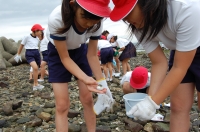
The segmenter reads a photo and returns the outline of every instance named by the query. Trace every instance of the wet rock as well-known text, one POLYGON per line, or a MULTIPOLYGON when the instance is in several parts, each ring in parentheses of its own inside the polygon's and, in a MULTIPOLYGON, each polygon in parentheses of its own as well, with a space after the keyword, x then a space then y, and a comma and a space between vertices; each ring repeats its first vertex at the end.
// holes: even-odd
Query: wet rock
POLYGON ((107 126, 100 126, 96 127, 96 132, 111 132, 111 129, 107 126))
POLYGON ((125 127, 126 129, 131 131, 132 132, 138 132, 143 129, 143 126, 138 123, 132 121, 128 119, 124 119, 125 127))
POLYGON ((23 102, 22 100, 18 100, 20 101, 16 101, 12 103, 12 109, 15 110, 20 107, 21 107, 21 106, 23 102))
POLYGON ((81 112, 70 109, 68 113, 68 117, 71 118, 77 117, 80 113, 81 112))
POLYGON ((169 132, 169 124, 165 123, 161 123, 159 122, 155 124, 153 124, 153 128, 154 132, 169 132))

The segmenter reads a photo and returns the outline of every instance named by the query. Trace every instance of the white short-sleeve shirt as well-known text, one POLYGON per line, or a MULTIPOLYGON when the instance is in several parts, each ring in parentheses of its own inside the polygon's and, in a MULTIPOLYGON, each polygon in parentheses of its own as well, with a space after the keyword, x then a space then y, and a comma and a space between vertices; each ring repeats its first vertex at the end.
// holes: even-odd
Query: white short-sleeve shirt
POLYGON ((31 35, 31 34, 29 35, 24 37, 22 40, 21 44, 25 46, 23 47, 26 49, 38 49, 39 39, 38 38, 31 35))
MULTIPOLYGON (((125 81, 126 82, 130 82, 130 78, 131 78, 132 71, 130 71, 126 73, 122 78, 120 82, 120 85, 123 85, 125 81)), ((148 79, 146 85, 141 89, 143 89, 150 86, 151 73, 149 71, 148 73, 148 79)))
MULTIPOLYGON (((142 43, 141 43, 146 52, 149 53, 156 49, 159 44, 159 40, 160 41, 168 48, 172 50, 185 51, 190 51, 200 46, 200 0, 167 0, 167 6, 168 18, 167 23, 164 27, 153 40, 145 42, 146 37, 142 43)), ((140 32, 135 32, 135 36, 139 39, 141 34, 140 32)))
POLYGON ((103 48, 112 47, 112 46, 109 41, 105 40, 98 40, 98 50, 101 50, 103 48))
POLYGON ((127 39, 121 38, 117 38, 116 42, 118 47, 121 48, 122 48, 129 44, 129 41, 127 39))
POLYGON ((45 36, 41 41, 40 44, 40 50, 41 52, 47 50, 47 48, 49 41, 45 36))
MULTIPOLYGON (((52 44, 54 44, 53 40, 66 40, 67 47, 70 51, 70 49, 75 49, 79 48, 81 44, 85 43, 89 38, 95 40, 99 39, 101 35, 103 28, 103 24, 101 20, 101 25, 97 31, 93 32, 92 31, 92 30, 87 32, 87 29, 86 31, 82 33, 78 31, 74 23, 71 26, 67 32, 63 34, 57 34, 57 29, 62 28, 64 25, 62 20, 61 11, 61 6, 57 6, 52 12, 49 17, 48 21, 48 25, 49 31, 47 29, 47 35, 51 36, 49 37, 47 37, 52 44), (49 39, 50 38, 52 39, 49 39)), ((94 29, 96 26, 98 25, 94 25, 94 29)))

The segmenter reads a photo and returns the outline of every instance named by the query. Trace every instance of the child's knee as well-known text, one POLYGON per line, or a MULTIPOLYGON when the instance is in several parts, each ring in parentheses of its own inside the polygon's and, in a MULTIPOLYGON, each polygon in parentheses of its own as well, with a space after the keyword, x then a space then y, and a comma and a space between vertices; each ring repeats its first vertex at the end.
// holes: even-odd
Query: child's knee
POLYGON ((56 103, 56 111, 60 113, 63 113, 68 112, 68 111, 70 107, 70 102, 68 101, 61 101, 63 102, 56 103))

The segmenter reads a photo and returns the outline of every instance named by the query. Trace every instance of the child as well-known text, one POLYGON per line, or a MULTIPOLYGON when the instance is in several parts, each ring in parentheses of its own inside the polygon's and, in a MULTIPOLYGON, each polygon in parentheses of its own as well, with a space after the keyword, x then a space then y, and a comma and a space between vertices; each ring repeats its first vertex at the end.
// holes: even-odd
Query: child
POLYGON ((112 77, 111 75, 108 79, 108 72, 109 70, 109 75, 110 75, 114 74, 111 72, 113 72, 112 69, 113 53, 112 45, 108 42, 110 41, 104 40, 98 40, 98 49, 100 52, 100 57, 101 63, 103 67, 104 74, 106 79, 106 81, 112 81, 112 77))
POLYGON ((47 46, 49 42, 49 41, 45 36, 44 38, 44 34, 43 31, 40 37, 40 51, 42 54, 43 60, 42 58, 41 65, 41 69, 40 67, 41 74, 40 79, 38 79, 39 82, 43 82, 44 81, 44 77, 46 72, 46 67, 48 60, 48 53, 47 46))
POLYGON ((188 132, 190 125, 190 117, 189 115, 194 98, 193 99, 194 94, 195 84, 198 91, 200 91, 200 86, 199 82, 200 78, 200 70, 199 66, 200 58, 200 24, 199 26, 200 20, 200 10, 200 0, 153 0, 149 1, 139 0, 125 0, 127 1, 112 0, 115 6, 109 17, 114 21, 121 20, 129 22, 130 31, 135 35, 147 53, 152 63, 151 78, 151 82, 149 92, 149 96, 144 100, 135 105, 128 113, 140 119, 144 120, 151 119, 154 115, 160 104, 166 97, 170 95, 171 106, 170 125, 170 132, 188 132), (168 63, 162 49, 159 45, 160 40, 168 48, 175 51, 174 59, 172 67, 166 76, 166 74, 168 67, 168 63))
POLYGON ((130 71, 125 74, 120 82, 120 83, 122 86, 124 94, 133 93, 133 92, 148 93, 148 88, 150 85, 150 80, 151 74, 152 73, 148 72, 148 69, 144 67, 140 66, 138 67, 137 67, 132 71, 130 71))
MULTIPOLYGON (((31 66, 30 68, 29 81, 29 83, 33 83, 33 68, 31 66)), ((39 67, 38 72, 38 76, 41 76, 41 71, 39 67)), ((48 76, 49 75, 47 70, 46 69, 44 75, 48 76)))
POLYGON ((41 31, 45 30, 44 29, 40 24, 35 24, 31 29, 32 33, 29 35, 24 37, 19 47, 17 54, 14 59, 18 63, 19 60, 21 60, 21 58, 20 54, 23 48, 23 46, 26 50, 25 56, 27 61, 31 66, 33 69, 33 77, 34 81, 33 86, 33 91, 36 90, 40 90, 44 88, 44 86, 39 84, 38 83, 38 67, 40 67, 41 60, 40 55, 38 48, 39 39, 36 37, 39 37, 41 35, 41 31))
POLYGON ((102 32, 103 25, 102 21, 103 17, 108 17, 110 13, 110 9, 108 6, 110 0, 75 0, 77 1, 69 0, 62 0, 62 6, 56 7, 50 15, 48 21, 49 33, 47 30, 47 37, 50 41, 48 45, 48 60, 49 80, 52 84, 55 98, 56 108, 56 131, 61 132, 68 132, 68 120, 67 116, 70 104, 68 88, 68 84, 71 80, 73 74, 77 80, 79 88, 80 100, 83 106, 84 110, 84 116, 88 132, 94 132, 96 129, 96 118, 95 113, 98 114, 105 110, 110 110, 114 100, 101 71, 99 61, 97 55, 97 44, 102 32), (92 92, 98 92, 98 98, 93 110, 93 105, 92 92), (104 89, 98 90, 97 86, 99 83, 104 89), (95 77, 98 81, 94 80, 91 76, 93 71, 95 77), (88 46, 85 43, 88 38, 89 40, 88 46))
POLYGON ((106 40, 109 33, 109 31, 105 30, 102 32, 102 36, 105 36, 106 40))
POLYGON ((120 56, 119 55, 119 59, 122 63, 123 75, 125 75, 127 71, 131 71, 131 69, 128 61, 131 59, 129 58, 136 57, 136 49, 132 42, 129 41, 125 39, 121 38, 119 38, 113 34, 109 34, 107 38, 109 42, 113 44, 114 43, 115 43, 117 48, 116 47, 115 54, 118 55, 120 51, 121 52, 122 52, 120 56))

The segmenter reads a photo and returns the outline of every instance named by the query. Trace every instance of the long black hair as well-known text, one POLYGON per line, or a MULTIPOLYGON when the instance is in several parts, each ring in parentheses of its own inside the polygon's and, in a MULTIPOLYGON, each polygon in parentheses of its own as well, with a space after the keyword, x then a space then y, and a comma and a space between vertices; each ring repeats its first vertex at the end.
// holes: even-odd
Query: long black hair
POLYGON ((142 33, 139 39, 139 43, 141 43, 144 39, 144 38, 147 34, 149 31, 149 35, 148 35, 146 40, 144 41, 150 40, 157 36, 157 35, 160 31, 165 25, 167 22, 168 17, 167 10, 167 0, 138 0, 137 4, 138 4, 143 14, 144 18, 143 23, 144 21, 144 27, 141 29, 136 29, 136 27, 134 25, 130 24, 129 27, 129 31, 131 32, 132 36, 135 30, 138 31, 139 31, 142 33))
MULTIPOLYGON (((80 6, 75 0, 73 6, 73 8, 70 4, 70 1, 72 0, 63 0, 62 3, 61 12, 62 16, 62 20, 64 24, 64 27, 62 28, 57 29, 57 33, 59 34, 63 34, 63 33, 67 32, 72 24, 73 22, 74 24, 75 11, 76 13, 77 8, 81 8, 83 11, 83 13, 81 14, 83 18, 95 20, 100 20, 104 18, 95 15, 87 11, 80 7, 80 6)), ((96 24, 94 28, 94 26, 90 27, 87 31, 89 32, 89 31, 93 32, 97 31, 100 27, 101 26, 101 22, 100 22, 96 24), (94 30, 91 30, 92 29, 94 30)))

